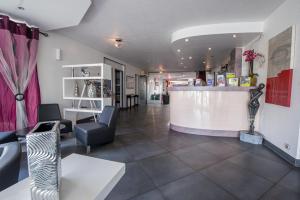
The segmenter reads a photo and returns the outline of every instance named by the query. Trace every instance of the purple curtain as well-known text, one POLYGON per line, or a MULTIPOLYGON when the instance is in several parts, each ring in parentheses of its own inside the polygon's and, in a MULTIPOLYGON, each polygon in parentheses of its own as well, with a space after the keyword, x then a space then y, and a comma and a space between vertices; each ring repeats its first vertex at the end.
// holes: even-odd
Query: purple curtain
POLYGON ((36 28, 32 28, 23 23, 18 23, 10 20, 8 16, 4 16, 0 15, 0 131, 14 130, 34 125, 37 121, 37 108, 40 102, 40 94, 37 71, 37 65, 36 61, 37 57, 37 51, 39 35, 39 30, 36 28))

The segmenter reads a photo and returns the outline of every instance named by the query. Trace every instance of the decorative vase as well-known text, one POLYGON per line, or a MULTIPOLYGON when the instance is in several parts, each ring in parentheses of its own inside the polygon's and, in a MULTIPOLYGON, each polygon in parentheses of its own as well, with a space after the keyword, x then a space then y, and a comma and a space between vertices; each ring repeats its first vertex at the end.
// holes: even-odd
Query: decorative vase
POLYGON ((59 127, 60 123, 59 121, 51 121, 49 122, 42 122, 38 123, 35 127, 30 133, 26 135, 27 150, 28 168, 30 181, 31 191, 31 200, 59 200, 60 181, 61 173, 61 164, 60 141, 60 131, 59 127))
POLYGON ((255 74, 254 74, 253 70, 254 66, 254 64, 253 60, 249 62, 249 76, 251 79, 250 86, 256 86, 257 84, 257 76, 259 75, 255 74))
POLYGON ((77 82, 75 82, 74 91, 74 97, 78 97, 79 95, 79 88, 77 82))
POLYGON ((249 64, 249 77, 252 77, 253 73, 253 68, 254 64, 253 61, 250 61, 249 64))
POLYGON ((88 88, 88 92, 87 90, 88 93, 87 94, 89 98, 93 98, 96 97, 96 89, 97 91, 95 84, 91 83, 87 86, 88 88))

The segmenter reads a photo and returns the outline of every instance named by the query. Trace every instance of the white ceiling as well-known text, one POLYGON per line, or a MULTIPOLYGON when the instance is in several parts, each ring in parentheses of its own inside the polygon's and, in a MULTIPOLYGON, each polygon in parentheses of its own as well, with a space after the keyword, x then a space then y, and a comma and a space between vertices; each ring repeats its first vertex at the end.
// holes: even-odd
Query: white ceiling
MULTIPOLYGON (((161 67, 169 71, 186 71, 182 66, 178 65, 178 58, 172 49, 171 37, 173 32, 187 27, 211 24, 241 22, 255 22, 264 20, 277 8, 286 0, 196 0, 93 0, 91 5, 87 13, 79 25, 75 27, 71 27, 59 30, 57 32, 82 42, 111 56, 118 58, 136 66, 147 69, 149 71, 156 71, 161 67), (122 48, 116 49, 110 39, 114 37, 120 37, 124 39, 124 44, 122 48)), ((202 49, 214 45, 214 50, 218 50, 228 49, 252 39, 256 35, 245 35, 245 41, 241 42, 233 42, 223 41, 222 38, 226 40, 226 35, 218 37, 213 36, 191 42, 190 54, 195 58, 195 63, 190 69, 199 69, 199 63, 197 63, 197 59, 201 60, 205 53, 202 49)), ((24 1, 45 2, 54 2, 62 8, 68 10, 66 16, 74 16, 77 12, 69 11, 78 6, 82 0, 26 0, 24 1), (68 5, 60 4, 60 1, 69 1, 68 5)), ((42 9, 46 16, 56 16, 56 10, 52 10, 46 7, 46 9, 42 9)), ((2 5, 14 0, 0 0, 0 11, 4 8, 2 5)), ((59 20, 64 21, 64 17, 62 15, 59 20)), ((180 42, 174 44, 180 46, 180 42)))
POLYGON ((13 17, 21 18, 31 25, 37 26, 44 31, 74 26, 78 25, 88 9, 91 4, 90 0, 35 0, 0 0, 0 11, 13 17), (19 5, 25 9, 23 10, 17 9, 19 5))

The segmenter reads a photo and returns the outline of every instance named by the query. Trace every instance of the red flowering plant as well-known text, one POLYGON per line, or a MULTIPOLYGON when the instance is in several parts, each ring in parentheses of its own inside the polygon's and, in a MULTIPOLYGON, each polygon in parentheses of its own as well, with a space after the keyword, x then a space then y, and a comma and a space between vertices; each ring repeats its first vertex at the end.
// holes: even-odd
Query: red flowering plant
POLYGON ((258 74, 254 74, 253 71, 253 61, 258 57, 263 57, 260 53, 256 53, 254 50, 254 49, 252 50, 248 50, 244 51, 243 56, 246 56, 245 61, 245 62, 249 62, 250 64, 249 72, 249 76, 258 76, 258 74))
POLYGON ((245 52, 244 50, 243 56, 247 56, 246 57, 245 61, 248 62, 250 62, 254 61, 257 57, 262 57, 262 55, 258 53, 257 53, 253 50, 246 50, 245 52))

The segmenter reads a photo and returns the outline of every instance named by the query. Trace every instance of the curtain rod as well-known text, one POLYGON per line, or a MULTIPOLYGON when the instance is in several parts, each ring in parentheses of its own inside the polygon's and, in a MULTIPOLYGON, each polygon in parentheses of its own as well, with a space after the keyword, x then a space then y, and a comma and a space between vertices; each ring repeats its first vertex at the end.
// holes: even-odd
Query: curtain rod
POLYGON ((47 33, 39 31, 39 33, 45 37, 48 37, 50 35, 47 33))
MULTIPOLYGON (((14 19, 14 18, 6 14, 0 12, 0 15, 8 16, 9 18, 18 23, 19 22, 20 23, 24 23, 29 27, 35 27, 30 25, 26 22, 26 21, 14 19)), ((48 37, 50 35, 47 33, 39 31, 39 33, 45 37, 48 37)), ((1 17, 0 17, 1 20, 3 18, 1 17)))

